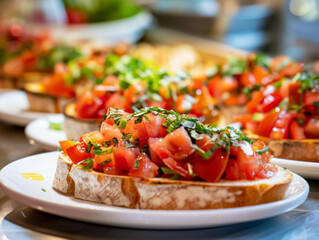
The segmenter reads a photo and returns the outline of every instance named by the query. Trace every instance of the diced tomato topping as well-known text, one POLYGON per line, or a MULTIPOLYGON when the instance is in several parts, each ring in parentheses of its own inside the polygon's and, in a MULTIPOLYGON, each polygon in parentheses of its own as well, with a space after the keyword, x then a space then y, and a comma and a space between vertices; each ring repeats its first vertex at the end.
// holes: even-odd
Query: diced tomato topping
POLYGON ((152 178, 158 175, 158 167, 151 161, 149 159, 146 155, 141 155, 141 156, 137 158, 134 165, 136 166, 134 167, 130 170, 129 175, 135 177, 139 177, 147 179, 148 178, 152 178))
POLYGON ((66 150, 71 147, 77 144, 77 143, 73 141, 68 140, 66 141, 60 141, 59 143, 63 152, 66 153, 67 153, 66 150))
POLYGON ((108 110, 109 108, 113 108, 124 109, 125 107, 125 105, 124 96, 119 93, 115 93, 113 94, 112 94, 110 98, 105 102, 105 109, 108 110))
POLYGON ((75 106, 75 110, 81 118, 96 118, 98 113, 101 108, 103 108, 103 104, 102 100, 94 95, 91 91, 87 90, 80 95, 76 102, 75 106))
POLYGON ((92 142, 100 143, 104 141, 105 141, 105 139, 101 132, 99 131, 96 131, 82 135, 82 137, 81 137, 86 144, 87 144, 91 141, 92 142))
POLYGON ((166 133, 166 129, 163 125, 166 121, 164 118, 153 114, 147 114, 148 120, 145 118, 143 118, 143 122, 145 126, 145 128, 147 132, 148 138, 160 138, 165 137, 166 133))
POLYGON ((101 125, 101 129, 100 130, 102 134, 105 139, 105 141, 108 141, 114 138, 117 138, 118 140, 122 139, 123 134, 121 133, 120 129, 116 126, 108 124, 107 121, 110 119, 106 119, 101 125))
POLYGON ((286 110, 282 110, 279 114, 274 126, 270 134, 270 138, 273 139, 286 139, 288 138, 289 130, 291 124, 293 120, 293 114, 290 113, 285 111, 286 110))
POLYGON ((258 106, 263 99, 264 98, 262 92, 254 92, 252 96, 251 102, 250 100, 246 105, 246 108, 249 113, 251 113, 256 112, 256 111, 258 107, 258 106))
POLYGON ((269 75, 269 71, 265 68, 261 66, 257 65, 256 65, 253 70, 252 72, 256 80, 257 85, 258 84, 262 84, 264 78, 265 78, 269 75))
POLYGON ((150 145, 150 149, 152 149, 158 156, 161 159, 169 158, 170 157, 177 161, 180 160, 185 159, 193 153, 194 153, 194 149, 191 146, 191 140, 188 134, 185 129, 182 127, 167 135, 163 138, 159 138, 150 145))
POLYGON ((305 127, 305 133, 308 138, 319 138, 319 118, 317 117, 318 118, 313 118, 309 120, 305 127))
POLYGON ((164 159, 163 160, 164 164, 169 168, 180 175, 184 177, 190 177, 189 174, 188 168, 187 164, 183 161, 175 161, 173 158, 169 157, 164 159))
POLYGON ((306 138, 305 134, 304 129, 297 121, 293 121, 291 124, 290 130, 290 134, 291 138, 296 140, 300 139, 304 139, 306 138))
POLYGON ((289 84, 289 105, 300 105, 302 102, 302 96, 299 92, 301 86, 301 82, 294 82, 289 84))
POLYGON ((99 156, 95 156, 94 159, 92 167, 95 170, 99 171, 103 169, 103 168, 110 167, 114 168, 115 167, 115 163, 113 153, 109 154, 104 154, 99 156))
POLYGON ((269 137, 270 134, 274 126, 279 115, 279 112, 271 112, 267 114, 261 122, 260 122, 255 130, 256 133, 261 136, 269 137))
POLYGON ((219 180, 222 176, 226 168, 229 158, 229 153, 228 153, 221 148, 218 148, 209 159, 203 159, 200 155, 196 154, 194 155, 190 161, 193 166, 193 170, 196 175, 205 180, 209 182, 215 182, 219 180))
POLYGON ((115 162, 115 167, 120 170, 130 171, 134 166, 136 160, 140 154, 138 149, 136 148, 129 148, 121 147, 117 147, 113 149, 113 153, 115 162))
POLYGON ((273 93, 265 96, 258 107, 257 107, 260 111, 265 113, 270 111, 279 105, 279 104, 282 100, 282 98, 280 94, 278 93, 273 93))
POLYGON ((75 145, 68 148, 66 150, 67 155, 68 155, 74 164, 76 164, 82 161, 92 157, 92 154, 86 152, 87 148, 87 146, 84 142, 80 142, 75 145))
POLYGON ((319 100, 319 91, 317 92, 307 92, 303 94, 303 101, 304 105, 312 105, 314 102, 318 102, 319 100))

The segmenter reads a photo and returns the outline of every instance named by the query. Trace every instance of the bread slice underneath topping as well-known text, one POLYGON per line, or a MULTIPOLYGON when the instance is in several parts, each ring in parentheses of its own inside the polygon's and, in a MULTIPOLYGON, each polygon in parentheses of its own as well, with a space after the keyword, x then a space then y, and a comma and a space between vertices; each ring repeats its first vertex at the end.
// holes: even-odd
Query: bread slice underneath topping
POLYGON ((125 176, 110 175, 90 170, 85 170, 80 167, 73 164, 67 155, 62 153, 59 157, 57 167, 53 184, 53 188, 60 192, 79 199, 95 202, 103 203, 110 206, 126 207, 130 208, 147 209, 176 210, 205 209, 215 209, 248 206, 277 201, 284 198, 287 189, 292 179, 292 173, 279 167, 276 175, 269 179, 265 179, 250 181, 246 180, 236 181, 227 181, 223 180, 216 183, 212 183, 197 181, 190 181, 172 180, 161 178, 144 179, 125 176))

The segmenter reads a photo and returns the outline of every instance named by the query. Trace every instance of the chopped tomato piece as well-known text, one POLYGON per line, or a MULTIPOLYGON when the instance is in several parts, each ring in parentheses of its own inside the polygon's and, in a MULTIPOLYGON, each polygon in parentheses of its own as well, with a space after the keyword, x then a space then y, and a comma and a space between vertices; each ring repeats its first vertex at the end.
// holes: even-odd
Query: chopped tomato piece
POLYGON ((265 68, 261 66, 257 65, 256 65, 253 70, 252 72, 256 80, 256 84, 262 84, 264 78, 265 78, 269 75, 269 71, 265 68))
POLYGON ((123 96, 119 93, 115 93, 113 94, 112 94, 110 98, 105 102, 105 109, 108 110, 109 108, 113 108, 124 109, 125 107, 124 96, 123 96))
POLYGON ((304 139, 306 138, 305 134, 304 129, 297 121, 293 121, 291 124, 290 131, 290 135, 292 139, 304 139))
POLYGON ((187 113, 191 110, 192 106, 192 103, 186 99, 185 95, 180 95, 177 97, 177 101, 175 103, 175 107, 176 111, 180 113, 181 114, 187 113))
POLYGON ((302 96, 299 92, 301 86, 301 82, 294 82, 289 84, 289 105, 300 105, 302 102, 302 96))
POLYGON ((269 137, 270 134, 274 126, 279 115, 279 112, 269 112, 264 118, 258 125, 255 131, 256 133, 257 134, 261 136, 269 137))
POLYGON ((77 144, 77 143, 73 141, 68 140, 66 141, 60 141, 59 143, 62 149, 62 150, 65 154, 67 153, 66 150, 71 147, 77 144))
POLYGON ((87 90, 80 95, 76 102, 75 107, 75 111, 78 113, 80 117, 85 118, 96 118, 98 113, 101 108, 103 108, 103 104, 102 100, 95 96, 91 91, 87 90))
POLYGON ((187 164, 182 161, 176 161, 173 159, 169 157, 170 158, 163 159, 164 164, 169 168, 178 174, 184 177, 190 177, 188 169, 187 164))
POLYGON ((319 138, 319 121, 318 116, 317 118, 313 118, 309 120, 305 127, 305 133, 308 138, 319 138))
POLYGON ((106 167, 114 167, 115 165, 115 163, 113 153, 109 154, 106 154, 98 156, 95 156, 94 159, 92 167, 95 170, 101 170, 106 167))
POLYGON ((287 139, 288 137, 290 126, 293 120, 293 114, 289 113, 284 110, 282 110, 279 114, 274 126, 270 134, 270 138, 275 139, 287 139))
POLYGON ((241 84, 244 86, 252 86, 256 84, 256 80, 254 75, 253 74, 249 72, 244 72, 246 73, 243 73, 240 79, 241 84))
POLYGON ((304 93, 303 98, 303 103, 306 105, 311 105, 315 102, 318 102, 319 100, 319 91, 317 92, 308 92, 304 93))
POLYGON ((249 113, 257 112, 256 111, 258 106, 263 99, 264 98, 262 92, 254 92, 252 96, 251 102, 250 100, 246 105, 246 108, 249 113))
POLYGON ((113 152, 115 164, 115 167, 120 170, 130 171, 134 166, 135 162, 137 158, 140 154, 138 149, 136 148, 114 147, 116 148, 113 148, 113 152))
POLYGON ((260 178, 262 179, 266 178, 270 178, 274 176, 278 170, 277 169, 273 164, 269 163, 268 164, 264 164, 260 170, 256 173, 256 178, 260 178))
POLYGON ((169 158, 170 157, 177 161, 180 160, 185 159, 191 155, 194 151, 194 150, 191 146, 191 140, 188 134, 184 128, 180 126, 180 128, 167 135, 163 138, 157 138, 150 147, 158 156, 161 159, 169 158))
POLYGON ((66 152, 67 154, 70 158, 74 164, 76 164, 82 161, 92 157, 92 154, 86 152, 87 148, 87 145, 83 142, 81 142, 77 144, 66 149, 66 152))
POLYGON ((193 170, 196 175, 205 180, 209 182, 215 182, 219 180, 223 174, 226 168, 229 158, 229 153, 228 153, 221 148, 218 148, 209 159, 203 159, 200 155, 196 154, 195 155, 191 160, 191 162, 193 166, 193 170))
POLYGON ((114 137, 118 139, 119 140, 121 139, 123 135, 118 127, 116 126, 111 125, 106 122, 106 121, 110 119, 108 119, 102 123, 101 126, 101 130, 100 130, 102 134, 105 139, 105 141, 108 141, 114 138, 114 137))
POLYGON ((273 93, 265 96, 258 106, 257 109, 265 113, 270 111, 279 105, 279 104, 282 100, 282 98, 280 94, 278 93, 273 93))
POLYGON ((105 141, 105 139, 101 132, 99 131, 96 131, 92 132, 82 135, 82 137, 81 137, 86 144, 90 143, 89 142, 89 141, 93 142, 100 143, 104 141, 105 141))
POLYGON ((251 122, 252 120, 252 114, 248 113, 247 114, 243 114, 237 115, 234 117, 234 121, 236 122, 240 122, 243 126, 245 128, 247 122, 251 122))
POLYGON ((134 167, 130 170, 129 175, 135 177, 140 177, 146 179, 155 177, 158 173, 158 167, 151 161, 149 159, 146 155, 142 155, 136 159, 135 162, 134 167))
POLYGON ((160 138, 165 137, 166 133, 166 128, 162 125, 166 122, 165 118, 152 114, 147 114, 148 120, 145 118, 143 118, 143 122, 145 126, 147 132, 148 138, 160 138))

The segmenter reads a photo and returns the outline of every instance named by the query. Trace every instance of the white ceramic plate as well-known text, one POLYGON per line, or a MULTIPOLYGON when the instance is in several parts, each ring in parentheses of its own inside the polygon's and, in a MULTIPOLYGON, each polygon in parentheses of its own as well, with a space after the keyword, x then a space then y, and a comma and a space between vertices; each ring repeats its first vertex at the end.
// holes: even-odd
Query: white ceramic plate
POLYGON ((1 94, 0 95, 0 121, 3 121, 12 124, 20 126, 25 126, 32 121, 38 118, 46 116, 52 115, 51 113, 47 113, 33 112, 28 110, 29 107, 27 98, 26 94, 22 91, 10 91, 12 92, 8 92, 1 94))
POLYGON ((277 158, 273 158, 272 161, 274 163, 282 167, 284 167, 306 178, 317 179, 319 179, 319 163, 313 162, 307 162, 303 161, 291 160, 277 158))
POLYGON ((161 229, 183 229, 213 227, 238 223, 267 218, 281 214, 291 210, 303 203, 307 197, 309 191, 309 187, 306 181, 298 175, 294 174, 293 180, 290 186, 285 199, 276 202, 254 206, 228 209, 208 210, 182 210, 178 211, 158 210, 143 210, 111 207, 100 204, 75 199, 56 192, 51 187, 57 163, 58 152, 52 152, 32 156, 13 162, 2 169, 0 173, 0 187, 3 192, 13 199, 38 210, 65 217, 78 220, 108 225, 136 228, 161 229), (45 180, 39 181, 34 181, 23 178, 21 174, 25 173, 36 173, 43 176, 45 180))
POLYGON ((75 40, 86 39, 101 40, 106 43, 111 45, 115 44, 119 42, 132 43, 137 42, 143 35, 146 30, 151 26, 152 22, 152 15, 147 12, 142 12, 131 17, 113 21, 106 22, 85 24, 63 25, 34 25, 36 24, 28 26, 34 30, 41 32, 45 28, 49 28, 51 32, 54 37, 59 39, 71 41, 75 40))
POLYGON ((49 128, 50 124, 50 122, 55 123, 63 123, 64 118, 62 114, 55 114, 57 115, 52 115, 47 117, 43 117, 35 120, 28 124, 26 128, 25 129, 25 133, 30 143, 37 146, 42 148, 48 151, 53 151, 58 149, 59 145, 59 141, 67 140, 66 133, 62 130, 53 130, 49 128))

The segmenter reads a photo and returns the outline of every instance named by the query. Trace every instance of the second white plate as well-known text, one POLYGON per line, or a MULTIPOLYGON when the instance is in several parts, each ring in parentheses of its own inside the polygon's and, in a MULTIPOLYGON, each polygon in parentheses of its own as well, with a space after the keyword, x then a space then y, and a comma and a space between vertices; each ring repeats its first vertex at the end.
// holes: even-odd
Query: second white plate
POLYGON ((295 208, 304 202, 307 197, 309 191, 309 187, 306 181, 302 178, 295 174, 287 192, 286 197, 282 200, 270 203, 253 206, 227 209, 205 210, 180 210, 176 211, 162 210, 144 210, 112 207, 87 201, 80 200, 58 193, 52 189, 52 183, 54 176, 57 163, 58 152, 51 152, 32 156, 13 162, 2 169, 0 173, 0 189, 10 197, 22 203, 38 210, 73 219, 89 222, 108 225, 135 228, 162 229, 181 229, 202 228, 220 226, 262 219, 272 217, 286 212, 295 208))
POLYGON ((43 117, 35 120, 30 123, 29 123, 25 129, 25 133, 30 143, 37 146, 42 148, 48 151, 53 151, 58 149, 59 145, 59 141, 67 140, 66 133, 62 130, 54 130, 49 128, 50 124, 51 123, 49 122, 58 124, 60 123, 62 124, 64 120, 63 114, 55 114, 57 115, 52 115, 47 117, 43 117))
POLYGON ((272 162, 282 167, 284 167, 306 178, 317 179, 319 179, 319 163, 313 162, 309 162, 293 160, 283 159, 278 158, 274 158, 273 157, 272 162))
POLYGON ((38 118, 46 116, 52 115, 52 113, 48 113, 34 112, 28 110, 29 106, 26 94, 22 91, 13 91, 9 92, 3 93, 0 96, 0 120, 8 123, 20 126, 25 126, 32 121, 38 118))

